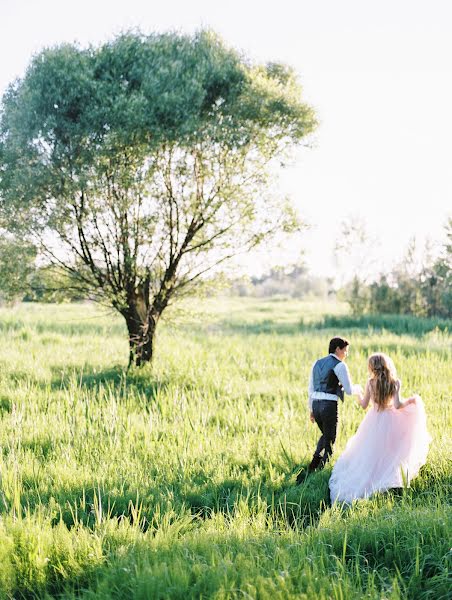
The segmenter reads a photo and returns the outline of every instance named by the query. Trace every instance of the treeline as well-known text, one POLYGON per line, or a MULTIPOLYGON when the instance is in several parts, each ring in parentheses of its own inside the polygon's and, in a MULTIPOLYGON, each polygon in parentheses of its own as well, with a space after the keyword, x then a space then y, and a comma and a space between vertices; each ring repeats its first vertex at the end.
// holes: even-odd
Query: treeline
POLYGON ((45 266, 37 264, 37 250, 32 244, 18 239, 0 230, 0 303, 9 304, 16 302, 38 302, 55 303, 77 301, 84 299, 67 273, 62 270, 52 266, 45 266))
POLYGON ((313 298, 326 299, 335 295, 333 278, 316 277, 310 274, 307 267, 303 264, 287 266, 286 268, 274 267, 268 272, 260 276, 254 276, 231 282, 230 293, 233 296, 246 296, 260 298, 270 297, 278 295, 287 297, 300 299, 313 298))
POLYGON ((388 274, 380 274, 378 278, 370 283, 364 282, 357 276, 341 291, 341 295, 349 302, 353 314, 357 315, 368 314, 404 314, 422 317, 435 317, 452 318, 452 217, 446 225, 446 239, 439 257, 434 260, 428 260, 422 265, 416 269, 413 263, 412 248, 408 250, 405 260, 388 274))
POLYGON ((294 298, 332 299, 336 298, 347 301, 354 316, 375 314, 412 315, 419 317, 429 317, 452 318, 452 217, 445 225, 446 238, 438 258, 432 259, 426 254, 420 263, 416 258, 416 249, 414 241, 408 249, 405 258, 388 273, 381 273, 371 280, 356 273, 344 286, 338 286, 334 279, 312 276, 304 263, 281 268, 273 268, 267 273, 261 276, 233 282, 230 291, 232 295, 259 297, 268 297, 279 295, 294 298))
MULTIPOLYGON (((414 257, 415 247, 409 248, 405 259, 388 273, 383 273, 370 282, 356 274, 343 288, 338 288, 333 279, 313 276, 305 264, 301 263, 280 268, 273 268, 266 274, 230 282, 228 287, 230 296, 270 297, 278 295, 297 299, 340 299, 349 302, 353 316, 377 314, 412 315, 419 317, 431 317, 452 318, 452 217, 446 225, 446 240, 437 259, 424 258, 424 264, 418 264, 414 257)), ((66 273, 47 267, 35 267, 35 253, 31 247, 4 238, 0 243, 0 300, 7 301, 58 302, 78 301, 84 298, 77 290, 66 273)))

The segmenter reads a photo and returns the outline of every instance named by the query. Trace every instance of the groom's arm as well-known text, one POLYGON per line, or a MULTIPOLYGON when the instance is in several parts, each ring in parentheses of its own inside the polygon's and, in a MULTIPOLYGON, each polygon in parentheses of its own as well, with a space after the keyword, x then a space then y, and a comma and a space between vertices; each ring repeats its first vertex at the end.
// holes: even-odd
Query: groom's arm
POLYGON ((361 385, 357 384, 353 384, 351 378, 347 365, 343 362, 339 362, 334 369, 334 373, 335 372, 346 394, 351 395, 358 394, 362 393, 362 389, 361 385))
POLYGON ((315 422, 314 416, 312 410, 312 395, 314 391, 313 378, 313 367, 311 370, 308 387, 308 406, 310 414, 310 418, 311 422, 315 422))

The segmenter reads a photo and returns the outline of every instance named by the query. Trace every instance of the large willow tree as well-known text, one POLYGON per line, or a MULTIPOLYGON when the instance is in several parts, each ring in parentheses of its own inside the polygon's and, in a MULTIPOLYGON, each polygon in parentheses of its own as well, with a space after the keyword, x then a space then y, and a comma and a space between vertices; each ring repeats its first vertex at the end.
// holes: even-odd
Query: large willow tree
POLYGON ((289 206, 267 192, 270 166, 312 131, 316 123, 312 109, 301 101, 301 89, 292 70, 281 64, 255 65, 227 46, 212 32, 204 31, 192 36, 169 34, 150 35, 126 34, 98 48, 81 49, 70 44, 48 49, 33 58, 23 79, 12 84, 3 97, 0 118, 0 197, 2 217, 22 239, 34 242, 42 255, 69 274, 72 285, 90 297, 114 307, 126 320, 129 335, 130 362, 139 365, 151 360, 157 322, 169 303, 189 290, 226 259, 257 244, 279 231, 293 229, 298 224, 289 206))

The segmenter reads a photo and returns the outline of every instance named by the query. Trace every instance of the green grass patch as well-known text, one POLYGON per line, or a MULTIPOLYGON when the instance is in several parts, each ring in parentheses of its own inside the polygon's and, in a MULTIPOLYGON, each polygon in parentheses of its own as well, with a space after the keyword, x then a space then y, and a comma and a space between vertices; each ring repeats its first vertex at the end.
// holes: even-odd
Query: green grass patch
MULTIPOLYGON (((188 302, 172 312, 158 330, 154 367, 126 372, 128 353, 125 324, 117 316, 91 305, 24 305, 0 310, 0 540, 0 598, 335 598, 447 598, 450 588, 451 474, 450 327, 441 322, 395 317, 352 319, 343 304, 320 305, 286 300, 214 299, 197 302, 194 312, 188 302), (295 473, 309 460, 319 432, 308 420, 306 386, 313 360, 326 353, 329 338, 339 332, 351 340, 349 367, 355 381, 363 383, 367 375, 366 358, 378 349, 392 355, 407 394, 417 392, 424 398, 432 441, 428 462, 409 489, 379 495, 347 507, 329 506, 327 488, 330 468, 295 486, 295 473)), ((340 426, 335 451, 337 457, 365 414, 349 397, 340 408, 340 426)))

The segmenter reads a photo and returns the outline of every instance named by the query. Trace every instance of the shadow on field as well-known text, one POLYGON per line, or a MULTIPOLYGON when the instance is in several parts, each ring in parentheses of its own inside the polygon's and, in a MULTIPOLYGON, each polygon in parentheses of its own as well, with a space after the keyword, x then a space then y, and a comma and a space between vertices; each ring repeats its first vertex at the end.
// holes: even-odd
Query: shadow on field
POLYGON ((434 331, 445 332, 452 330, 452 320, 448 319, 428 318, 420 318, 408 315, 375 315, 351 316, 326 315, 319 320, 305 322, 302 315, 298 321, 286 322, 280 322, 269 319, 256 323, 245 323, 240 321, 226 320, 220 321, 215 327, 224 334, 230 333, 248 335, 270 334, 281 335, 295 335, 300 333, 326 329, 343 330, 357 329, 372 332, 386 331, 401 335, 406 334, 419 337, 434 331))
MULTIPOLYGON (((227 520, 243 519, 248 522, 254 518, 265 521, 266 527, 299 530, 317 525, 323 514, 329 507, 328 485, 331 469, 327 468, 308 477, 301 485, 295 485, 294 476, 289 473, 284 480, 276 484, 263 480, 259 482, 245 482, 237 477, 214 482, 201 473, 192 473, 189 481, 180 476, 168 481, 156 481, 151 487, 129 482, 125 478, 97 485, 92 481, 85 480, 76 485, 56 485, 47 479, 44 487, 35 481, 34 476, 22 476, 19 499, 16 490, 3 488, 0 514, 17 514, 17 507, 22 506, 23 516, 42 511, 43 505, 50 514, 53 527, 62 521, 69 529, 81 525, 92 529, 106 520, 126 521, 144 531, 156 532, 185 517, 203 521, 222 515, 227 520)), ((393 490, 372 496, 371 503, 376 509, 386 507, 404 506, 408 510, 412 510, 417 506, 434 505, 440 500, 446 504, 451 482, 447 470, 441 471, 426 464, 410 488, 393 490)), ((35 443, 32 449, 36 454, 46 455, 48 449, 44 440, 41 452, 35 443)), ((339 507, 345 514, 357 507, 339 507)), ((363 501, 365 505, 369 508, 369 501, 363 501)))
POLYGON ((216 483, 208 482, 191 492, 187 491, 182 495, 184 503, 190 510, 192 514, 203 519, 207 519, 218 513, 231 517, 243 516, 248 517, 256 516, 263 511, 272 522, 276 521, 297 529, 316 524, 329 504, 328 493, 328 482, 329 476, 326 472, 316 474, 309 478, 301 485, 296 485, 293 477, 287 477, 285 481, 279 484, 271 484, 264 482, 258 485, 246 484, 237 479, 228 479, 216 483))
POLYGON ((449 598, 450 574, 448 570, 448 549, 447 522, 427 505, 412 513, 400 505, 395 511, 384 504, 375 505, 362 516, 355 510, 348 520, 336 518, 317 528, 315 521, 303 537, 290 535, 280 524, 287 514, 287 503, 275 508, 267 527, 253 527, 250 517, 262 515, 261 507, 238 505, 234 516, 238 519, 228 527, 198 528, 198 516, 176 511, 169 515, 158 514, 143 527, 144 511, 136 510, 129 518, 134 527, 129 527, 121 515, 116 523, 103 521, 112 518, 108 510, 99 511, 98 499, 85 497, 85 503, 98 520, 99 529, 87 533, 83 528, 68 531, 62 527, 53 532, 42 522, 26 531, 27 523, 16 522, 5 547, 3 561, 8 560, 11 549, 16 552, 19 577, 0 580, 2 597, 14 598, 178 598, 249 597, 257 598, 286 597, 385 598, 395 580, 404 590, 403 594, 392 594, 392 598, 449 598), (40 556, 49 556, 45 567, 38 571, 40 556), (247 594, 258 581, 262 593, 247 594), (140 535, 145 528, 148 535, 140 535))
POLYGON ((104 369, 93 368, 89 366, 84 366, 82 370, 77 366, 70 366, 63 372, 58 367, 51 367, 52 374, 51 389, 56 390, 66 389, 76 384, 78 388, 98 392, 101 388, 113 390, 119 397, 123 397, 131 392, 137 392, 152 400, 158 392, 166 387, 168 382, 160 380, 156 380, 148 370, 138 371, 139 370, 128 371, 122 366, 119 365, 104 369))
MULTIPOLYGON (((39 512, 45 505, 51 513, 53 526, 61 520, 69 528, 82 524, 91 529, 105 519, 126 520, 137 526, 143 531, 160 529, 162 519, 173 520, 184 514, 203 521, 220 514, 227 519, 263 517, 268 520, 269 527, 274 527, 276 521, 280 526, 300 529, 317 524, 322 514, 329 505, 328 494, 329 471, 325 470, 310 477, 301 485, 296 485, 294 477, 290 472, 283 481, 276 484, 269 482, 245 482, 239 478, 230 478, 214 482, 206 478, 205 473, 192 473, 189 481, 180 476, 168 481, 158 481, 151 487, 129 483, 126 479, 106 482, 98 486, 92 481, 85 480, 76 485, 55 485, 47 480, 45 487, 32 476, 23 476, 21 482, 20 504, 27 513, 39 512)), ((45 439, 26 446, 39 458, 48 457, 54 450, 45 439)), ((5 491, 0 509, 0 514, 6 514, 17 507, 17 497, 13 491, 9 494, 5 491)))
MULTIPOLYGON (((66 365, 63 371, 59 366, 48 366, 51 373, 50 382, 29 372, 16 370, 8 373, 7 377, 14 382, 25 380, 35 388, 45 391, 50 390, 54 392, 63 391, 76 388, 96 393, 102 391, 113 391, 119 398, 123 398, 129 394, 139 394, 152 401, 158 393, 166 388, 169 384, 168 380, 156 379, 148 369, 127 371, 124 366, 118 365, 103 369, 86 365, 66 365)), ((6 394, 0 394, 0 415, 11 411, 13 403, 13 398, 6 394)), ((194 385, 190 386, 186 382, 185 387, 197 387, 194 385)))
POLYGON ((100 322, 103 317, 95 316, 97 317, 89 317, 84 320, 83 317, 75 319, 57 320, 45 320, 38 317, 33 324, 20 319, 16 319, 9 321, 0 321, 0 332, 10 333, 31 332, 34 334, 49 334, 78 337, 81 336, 101 336, 107 339, 112 336, 122 336, 127 335, 125 322, 120 321, 114 322, 100 322))

